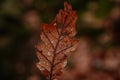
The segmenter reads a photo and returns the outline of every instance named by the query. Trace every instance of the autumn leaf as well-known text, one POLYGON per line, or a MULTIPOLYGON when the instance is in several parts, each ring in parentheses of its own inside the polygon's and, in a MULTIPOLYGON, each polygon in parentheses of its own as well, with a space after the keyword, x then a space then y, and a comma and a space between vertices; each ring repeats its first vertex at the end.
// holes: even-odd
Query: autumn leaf
POLYGON ((58 78, 56 77, 62 74, 63 67, 64 68, 66 66, 67 62, 67 58, 70 54, 70 52, 75 50, 77 46, 78 40, 77 40, 73 38, 76 34, 76 22, 77 18, 76 11, 72 10, 72 6, 66 2, 64 4, 64 9, 59 10, 59 12, 53 21, 49 24, 42 24, 41 27, 41 32, 40 36, 42 41, 40 44, 36 45, 37 52, 36 53, 39 60, 39 63, 38 61, 37 66, 41 72, 46 78, 48 80, 52 80, 58 78))

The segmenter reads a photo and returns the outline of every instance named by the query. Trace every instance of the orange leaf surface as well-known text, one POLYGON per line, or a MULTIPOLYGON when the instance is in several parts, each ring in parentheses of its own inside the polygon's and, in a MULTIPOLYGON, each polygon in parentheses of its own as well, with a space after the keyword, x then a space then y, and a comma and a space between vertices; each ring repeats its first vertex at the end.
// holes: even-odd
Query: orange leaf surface
POLYGON ((64 11, 62 8, 59 12, 56 17, 52 22, 53 23, 47 24, 42 24, 41 27, 42 30, 40 35, 42 42, 40 44, 36 45, 37 52, 36 53, 39 60, 39 63, 38 61, 37 66, 41 72, 46 78, 46 79, 51 80, 56 79, 58 75, 59 76, 62 72, 63 68, 66 66, 67 62, 67 56, 68 56, 70 52, 75 50, 78 42, 79 41, 72 38, 76 35, 76 24, 77 16, 75 11, 73 9, 72 11, 72 6, 66 2, 64 4, 64 11))

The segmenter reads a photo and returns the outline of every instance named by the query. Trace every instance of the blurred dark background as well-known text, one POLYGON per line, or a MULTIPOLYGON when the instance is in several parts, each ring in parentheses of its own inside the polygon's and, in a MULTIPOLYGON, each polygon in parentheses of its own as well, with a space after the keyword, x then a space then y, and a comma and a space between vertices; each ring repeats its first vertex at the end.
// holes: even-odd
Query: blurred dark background
MULTIPOLYGON (((115 80, 120 80, 120 68, 119 70, 120 64, 120 5, 120 0, 66 0, 67 1, 71 4, 72 4, 73 8, 77 12, 78 16, 77 24, 77 30, 78 32, 76 37, 80 39, 79 49, 74 56, 75 60, 74 61, 70 60, 69 59, 68 67, 72 65, 70 72, 72 75, 73 79, 69 79, 68 75, 70 76, 70 74, 66 72, 67 76, 61 76, 64 77, 60 80, 102 80, 115 80)), ((40 24, 43 23, 50 23, 54 18, 58 12, 59 10, 63 8, 63 4, 65 0, 5 0, 0 0, 0 70, 1 80, 44 80, 39 71, 36 67, 35 65, 38 60, 36 58, 34 45, 38 43, 40 39, 39 37, 40 31, 40 24)))

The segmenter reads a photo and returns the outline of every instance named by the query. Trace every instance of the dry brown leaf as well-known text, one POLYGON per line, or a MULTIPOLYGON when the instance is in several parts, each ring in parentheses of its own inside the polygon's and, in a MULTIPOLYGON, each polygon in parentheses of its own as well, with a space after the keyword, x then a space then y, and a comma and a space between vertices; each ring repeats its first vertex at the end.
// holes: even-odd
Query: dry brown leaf
POLYGON ((70 52, 75 50, 78 42, 79 41, 72 38, 76 35, 76 24, 75 26, 77 18, 76 12, 72 10, 72 6, 66 2, 64 4, 64 10, 61 9, 54 20, 53 19, 52 23, 48 24, 42 24, 41 27, 42 31, 40 35, 42 42, 40 44, 36 45, 37 52, 36 53, 39 60, 39 63, 38 61, 37 66, 41 72, 46 78, 46 79, 51 80, 56 79, 57 76, 61 75, 63 68, 66 66, 67 62, 67 56, 68 56, 70 52))

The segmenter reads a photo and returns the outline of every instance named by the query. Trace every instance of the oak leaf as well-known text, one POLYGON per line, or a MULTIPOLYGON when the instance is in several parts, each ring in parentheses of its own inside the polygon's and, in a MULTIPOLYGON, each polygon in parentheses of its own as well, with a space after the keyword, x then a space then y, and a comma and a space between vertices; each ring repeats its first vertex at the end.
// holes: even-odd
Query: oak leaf
POLYGON ((56 79, 57 76, 61 75, 63 68, 66 66, 67 62, 67 57, 69 56, 70 52, 75 50, 78 42, 78 40, 72 38, 76 35, 76 22, 77 18, 76 11, 72 10, 72 6, 66 2, 64 4, 64 9, 59 10, 59 12, 55 18, 52 22, 53 23, 47 24, 42 24, 41 27, 41 32, 40 36, 42 41, 40 44, 36 45, 37 52, 36 53, 39 60, 39 63, 38 61, 37 66, 41 72, 46 78, 47 80, 51 80, 56 79))

